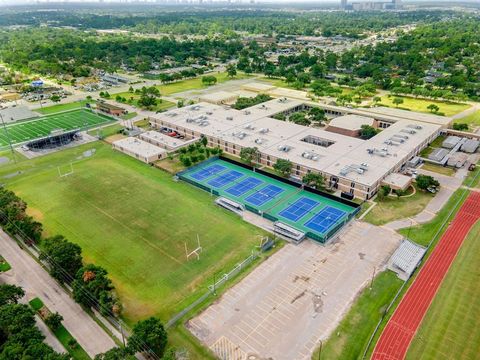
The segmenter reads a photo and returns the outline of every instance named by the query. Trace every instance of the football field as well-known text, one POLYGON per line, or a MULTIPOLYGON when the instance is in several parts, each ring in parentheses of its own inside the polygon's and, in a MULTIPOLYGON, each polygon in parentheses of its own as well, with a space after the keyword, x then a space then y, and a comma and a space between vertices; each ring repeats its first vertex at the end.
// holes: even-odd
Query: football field
POLYGON ((12 123, 6 126, 6 131, 2 128, 0 132, 0 149, 9 145, 7 134, 12 144, 17 144, 48 136, 53 130, 63 130, 65 131, 77 129, 86 129, 113 121, 113 119, 105 115, 98 114, 86 109, 79 109, 71 111, 53 114, 30 120, 20 122, 12 123))
POLYGON ((243 221, 240 217, 214 205, 213 197, 186 183, 173 181, 171 175, 111 149, 109 145, 95 142, 31 160, 22 160, 16 165, 0 165, 0 175, 8 188, 14 191, 28 203, 29 213, 42 222, 47 235, 61 234, 81 246, 85 260, 106 268, 115 285, 124 308, 124 315, 129 322, 155 314, 166 322, 173 315, 204 293, 212 281, 214 274, 223 274, 247 257, 258 244, 264 231, 243 221), (199 259, 186 260, 185 245, 191 251, 197 246, 197 233, 203 249, 199 259), (56 167, 61 164, 68 168, 72 160, 74 174, 60 179, 56 167), (81 158, 85 151, 96 148, 95 155, 81 158))

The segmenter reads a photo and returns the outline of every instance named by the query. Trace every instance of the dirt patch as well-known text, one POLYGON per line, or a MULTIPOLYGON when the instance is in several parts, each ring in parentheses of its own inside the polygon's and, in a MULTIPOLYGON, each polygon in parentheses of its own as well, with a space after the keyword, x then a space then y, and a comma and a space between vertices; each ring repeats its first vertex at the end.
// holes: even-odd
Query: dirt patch
POLYGON ((120 140, 126 138, 126 136, 121 134, 114 134, 116 135, 112 135, 105 138, 104 141, 110 144, 118 140, 120 140))
POLYGON ((27 215, 29 215, 33 217, 36 220, 40 222, 42 222, 44 218, 44 213, 39 210, 35 208, 33 208, 29 206, 26 210, 27 215))

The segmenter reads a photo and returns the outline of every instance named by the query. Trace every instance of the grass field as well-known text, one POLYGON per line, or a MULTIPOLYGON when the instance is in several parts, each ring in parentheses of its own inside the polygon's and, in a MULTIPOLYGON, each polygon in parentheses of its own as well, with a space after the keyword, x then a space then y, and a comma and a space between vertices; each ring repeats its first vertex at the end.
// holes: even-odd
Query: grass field
POLYGON ((430 163, 424 163, 421 168, 425 170, 429 171, 448 176, 453 176, 455 173, 455 169, 453 168, 439 165, 430 163))
MULTIPOLYGON (((372 287, 364 289, 354 304, 339 325, 333 332, 331 336, 326 340, 322 349, 321 359, 349 360, 361 358, 367 342, 375 327, 389 303, 393 298, 403 282, 392 271, 386 271, 381 273, 374 279, 372 287)), ((318 359, 318 350, 313 354, 312 359, 318 359)))
POLYGON ((216 272, 228 270, 247 256, 259 241, 259 236, 266 233, 244 222, 237 216, 214 206, 211 196, 190 185, 174 182, 170 175, 113 150, 103 143, 93 143, 37 159, 21 161, 18 166, 4 165, 0 167, 0 177, 29 204, 30 213, 42 222, 47 235, 62 234, 82 247, 85 259, 105 267, 109 272, 124 306, 125 319, 130 322, 155 314, 165 321, 173 314, 182 309, 203 293, 216 272), (95 155, 74 163, 74 175, 66 178, 58 178, 56 166, 77 159, 84 151, 93 147, 97 150, 95 155), (199 233, 203 250, 200 261, 186 261, 184 242, 192 249, 196 244, 196 235, 199 233), (22 175, 10 176, 20 170, 22 175))
POLYGON ((408 351, 406 359, 426 359, 447 360, 451 359, 464 360, 477 360, 480 353, 480 329, 478 325, 480 321, 480 286, 478 286, 480 278, 480 240, 480 222, 477 222, 468 235, 444 280, 425 317, 408 351))
POLYGON ((471 131, 476 128, 480 127, 480 110, 479 110, 465 117, 455 120, 455 123, 465 123, 469 125, 469 130, 471 131))
POLYGON ((54 113, 72 110, 84 108, 87 103, 93 103, 93 101, 83 100, 82 101, 78 101, 69 103, 53 105, 37 109, 35 111, 41 114, 46 115, 52 114, 54 113))
POLYGON ((480 166, 478 165, 477 165, 474 171, 469 172, 468 176, 467 177, 464 181, 463 185, 474 188, 479 188, 480 186, 480 166))
POLYGON ((410 197, 386 197, 381 200, 376 200, 377 204, 364 218, 364 221, 377 225, 382 225, 392 221, 406 218, 420 213, 427 205, 434 196, 433 194, 416 189, 416 193, 410 197))
MULTIPOLYGON (((198 78, 189 79, 167 84, 156 86, 160 91, 161 95, 170 95, 190 90, 203 89, 209 87, 202 83, 202 77, 196 77, 198 78)), ((221 72, 219 73, 210 73, 205 75, 214 75, 217 79, 217 83, 221 83, 232 80, 237 80, 250 78, 252 76, 241 72, 238 72, 236 76, 232 78, 228 77, 227 72, 221 72)))
MULTIPOLYGON (((14 123, 7 125, 8 136, 13 144, 16 144, 47 136, 54 130, 60 129, 65 130, 71 130, 79 128, 85 129, 97 126, 114 120, 106 116, 97 114, 87 110, 80 109, 57 114, 49 115, 33 120, 14 123)), ((8 139, 4 131, 0 131, 0 148, 8 146, 8 139)))
POLYGON ((455 206, 457 202, 460 198, 465 198, 465 190, 460 189, 453 193, 446 205, 438 212, 434 219, 427 223, 399 230, 399 233, 407 237, 418 244, 424 246, 428 245, 428 244, 442 224, 447 218, 453 218, 456 212, 463 202, 460 202, 456 208, 455 206), (451 215, 449 216, 450 211, 455 208, 455 209, 451 215))
POLYGON ((471 106, 467 104, 451 102, 420 99, 409 97, 396 96, 392 95, 390 96, 382 96, 379 105, 385 105, 391 107, 396 108, 396 104, 393 104, 393 99, 397 97, 403 99, 404 103, 400 104, 399 107, 413 111, 421 112, 430 113, 427 107, 431 104, 436 104, 439 108, 439 112, 442 113, 446 116, 452 116, 461 112, 469 108, 471 106))

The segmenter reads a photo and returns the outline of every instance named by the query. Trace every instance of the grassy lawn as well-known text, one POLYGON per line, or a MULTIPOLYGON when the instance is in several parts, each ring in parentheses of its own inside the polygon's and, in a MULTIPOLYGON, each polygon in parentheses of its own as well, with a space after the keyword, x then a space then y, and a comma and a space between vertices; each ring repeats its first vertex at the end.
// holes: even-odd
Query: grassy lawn
POLYGON ((92 103, 95 101, 81 100, 83 101, 79 101, 68 103, 62 104, 58 104, 37 109, 35 111, 41 114, 46 115, 47 115, 59 112, 77 109, 84 108, 87 103, 92 103))
POLYGON ((228 270, 251 253, 263 231, 243 221, 237 216, 214 205, 210 195, 182 182, 177 183, 166 173, 113 150, 108 145, 98 142, 32 160, 24 160, 15 167, 8 165, 0 167, 0 178, 29 204, 31 214, 43 222, 46 235, 61 234, 82 247, 85 260, 105 267, 109 272, 124 306, 124 317, 130 323, 150 315, 156 315, 166 322, 174 313, 185 307, 203 293, 215 272, 228 270), (93 147, 97 149, 94 156, 74 162, 74 175, 59 179, 56 166, 74 160, 93 147), (203 250, 200 261, 186 261, 184 242, 191 248, 196 245, 196 235, 199 234, 203 250), (23 171, 22 175, 8 176, 19 170, 23 171))
POLYGON ((377 205, 362 219, 365 221, 375 225, 382 225, 392 221, 402 219, 413 216, 421 212, 427 205, 434 195, 428 192, 425 192, 417 189, 416 193, 410 197, 386 197, 380 200, 376 199, 377 205))
POLYGON ((92 136, 97 136, 99 133, 103 139, 104 138, 120 133, 118 132, 124 128, 121 124, 116 123, 111 125, 110 125, 97 129, 88 131, 88 134, 92 136))
POLYGON ((129 112, 129 113, 122 115, 120 118, 124 120, 128 120, 132 119, 137 116, 137 113, 135 112, 129 112))
POLYGON ((454 217, 457 209, 461 207, 462 202, 457 206, 449 218, 449 213, 454 207, 456 203, 461 197, 465 197, 465 190, 460 189, 453 193, 446 205, 438 212, 435 218, 431 221, 427 223, 399 230, 399 233, 407 237, 413 241, 423 246, 427 246, 430 241, 438 230, 445 219, 454 217))
POLYGON ((469 125, 469 130, 472 130, 476 128, 480 127, 480 110, 460 119, 453 121, 456 123, 465 123, 469 125))
MULTIPOLYGON (((167 84, 155 86, 160 90, 161 95, 170 95, 186 91, 200 89, 208 88, 208 86, 202 83, 202 77, 196 77, 198 78, 189 79, 167 84)), ((204 75, 214 75, 217 79, 217 83, 222 83, 227 81, 234 80, 247 79, 253 76, 240 72, 238 72, 236 76, 232 78, 228 77, 227 72, 222 72, 220 73, 209 73, 204 75)))
MULTIPOLYGON (((359 359, 362 355, 369 337, 377 324, 386 308, 404 281, 397 278, 396 274, 390 271, 386 271, 381 273, 374 279, 372 289, 368 287, 362 291, 352 307, 332 334, 324 343, 321 355, 321 359, 331 359, 342 360, 359 359)), ((318 350, 313 354, 312 359, 318 359, 318 350)))
POLYGON ((397 97, 403 99, 404 103, 400 104, 399 108, 407 109, 413 111, 429 113, 431 112, 426 108, 431 104, 435 104, 440 108, 439 112, 444 114, 446 116, 452 116, 461 112, 469 108, 470 105, 462 103, 451 102, 420 99, 409 97, 397 96, 391 95, 390 98, 387 94, 387 96, 382 96, 379 105, 384 105, 395 108, 397 106, 393 103, 393 99, 397 97))
POLYGON ((436 359, 440 360, 456 359, 471 360, 478 359, 480 352, 480 329, 478 325, 480 321, 480 289, 478 285, 480 277, 480 270, 478 266, 480 259, 480 222, 476 223, 465 240, 430 307, 407 353, 406 359, 436 359))
POLYGON ((261 77, 260 80, 267 82, 273 86, 293 89, 293 87, 283 79, 275 78, 261 77))
POLYGON ((470 171, 468 174, 467 178, 464 181, 463 185, 470 187, 476 188, 480 187, 480 166, 477 165, 474 171, 470 171))
POLYGON ((425 170, 429 171, 448 176, 453 176, 455 173, 455 169, 454 169, 450 167, 441 166, 436 164, 428 163, 424 163, 421 168, 425 170))
POLYGON ((5 272, 11 269, 11 267, 9 263, 1 256, 0 257, 0 273, 5 272))
MULTIPOLYGON (((134 106, 138 108, 142 108, 138 105, 138 100, 140 99, 140 95, 138 94, 127 92, 122 92, 120 93, 116 93, 111 95, 110 100, 116 100, 114 99, 118 96, 124 97, 123 98, 127 99, 126 104, 128 104, 134 106)), ((152 108, 152 111, 162 111, 170 108, 175 106, 176 104, 173 103, 164 99, 158 99, 157 101, 157 105, 152 108)), ((126 115, 123 115, 129 117, 130 113, 126 115)), ((135 112, 131 114, 135 114, 133 117, 137 115, 136 114, 135 112)))

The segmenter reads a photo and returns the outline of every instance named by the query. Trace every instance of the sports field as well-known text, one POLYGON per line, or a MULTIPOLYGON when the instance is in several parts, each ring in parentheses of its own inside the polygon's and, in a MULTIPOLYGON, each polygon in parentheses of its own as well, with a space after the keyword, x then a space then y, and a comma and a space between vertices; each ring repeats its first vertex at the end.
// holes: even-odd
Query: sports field
MULTIPOLYGON (((439 288, 466 236, 480 218, 480 194, 472 192, 460 209, 410 287, 384 329, 376 345, 372 358, 373 360, 404 359, 412 340, 437 293, 439 288)), ((453 297, 455 293, 448 293, 453 297)), ((444 328, 439 332, 445 332, 444 328)))
POLYGON ((222 160, 215 160, 203 163, 180 174, 180 178, 192 183, 203 189, 245 205, 247 209, 274 221, 280 221, 306 233, 310 237, 323 242, 327 236, 344 224, 355 210, 355 208, 329 198, 306 191, 259 173, 222 160))
MULTIPOLYGON (((94 113, 86 109, 79 109, 66 112, 58 113, 45 116, 35 119, 10 124, 6 126, 12 144, 17 144, 33 140, 39 138, 47 136, 54 130, 62 130, 85 129, 93 127, 113 121, 113 119, 104 115, 94 113)), ((0 148, 8 146, 8 138, 3 128, 0 132, 0 148)))
POLYGON ((458 254, 427 313, 407 353, 407 359, 435 359, 442 360, 455 359, 472 360, 477 359, 480 352, 480 329, 478 325, 480 321, 480 286, 478 286, 480 278, 480 240, 480 222, 476 223, 465 240, 458 254))
POLYGON ((81 246, 86 260, 105 267, 109 272, 124 306, 124 315, 129 322, 151 315, 158 315, 164 322, 204 292, 212 280, 214 273, 227 272, 251 253, 265 232, 243 221, 237 216, 214 205, 212 197, 188 184, 173 181, 170 175, 111 149, 109 145, 96 142, 32 160, 21 160, 16 168, 14 164, 0 165, 0 177, 7 187, 18 193, 29 205, 30 213, 42 222, 48 235, 61 234, 81 246), (195 247, 198 233, 203 251, 199 261, 192 259, 187 263, 185 253, 185 241, 190 251, 195 247), (57 164, 64 164, 65 168, 73 160, 74 175, 64 178, 58 178, 57 164), (96 154, 79 160, 84 151, 96 148, 96 154))

